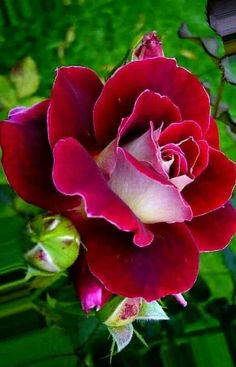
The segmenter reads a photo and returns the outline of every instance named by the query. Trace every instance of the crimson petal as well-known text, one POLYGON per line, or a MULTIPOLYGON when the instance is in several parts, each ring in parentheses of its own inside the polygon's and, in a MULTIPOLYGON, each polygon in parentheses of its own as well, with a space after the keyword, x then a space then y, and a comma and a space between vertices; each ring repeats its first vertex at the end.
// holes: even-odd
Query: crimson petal
POLYGON ((78 141, 72 138, 59 140, 54 149, 54 161, 53 176, 55 185, 60 192, 66 195, 79 195, 83 197, 87 214, 90 217, 97 217, 106 219, 124 231, 135 231, 134 241, 139 246, 145 246, 150 244, 153 238, 152 234, 138 219, 124 202, 110 189, 101 172, 95 162, 89 154, 78 141))
POLYGON ((20 196, 26 201, 30 203, 47 209, 59 211, 69 209, 78 205, 78 201, 73 198, 68 198, 57 192, 53 184, 51 176, 52 164, 52 156, 47 138, 46 123, 46 116, 48 105, 48 101, 44 101, 29 108, 18 108, 10 112, 10 119, 1 123, 0 128, 0 135, 3 154, 2 161, 3 167, 10 184, 17 193, 20 196))
POLYGON ((152 121, 155 129, 159 128, 164 122, 164 127, 172 122, 182 121, 181 115, 179 109, 169 98, 165 96, 161 96, 160 94, 146 90, 139 95, 135 103, 133 110, 131 114, 128 118, 123 120, 119 128, 119 132, 121 137, 125 134, 130 133, 132 130, 137 136, 137 132, 142 133, 148 129, 150 121, 152 121))
POLYGON ((71 272, 72 278, 75 284, 77 294, 80 299, 82 307, 85 312, 88 312, 94 308, 98 311, 109 299, 111 297, 111 293, 105 289, 101 282, 90 272, 88 268, 86 259, 84 255, 84 249, 75 264, 73 266, 71 272))
POLYGON ((209 152, 209 163, 206 169, 190 184, 183 189, 182 195, 192 208, 194 216, 206 214, 214 210, 219 208, 227 202, 230 198, 235 184, 236 174, 235 164, 230 160, 221 152, 210 147, 209 152))
POLYGON ((131 235, 117 230, 113 227, 99 222, 97 227, 93 228, 87 235, 84 241, 88 250, 86 254, 89 267, 91 272, 95 274, 110 292, 127 297, 142 297, 149 301, 155 300, 168 295, 187 291, 192 286, 196 279, 198 271, 198 260, 199 254, 190 232, 184 224, 160 224, 155 226, 155 237, 154 241, 150 246, 143 248, 139 248, 133 245, 131 235))
POLYGON ((184 140, 189 139, 187 138, 192 137, 197 141, 201 139, 202 139, 202 132, 200 126, 195 122, 191 120, 187 121, 186 120, 178 123, 173 123, 165 128, 161 133, 158 142, 160 146, 165 145, 169 143, 175 143, 175 144, 179 143, 184 140))
POLYGON ((73 137, 79 140, 84 146, 91 148, 94 144, 94 137, 92 115, 94 104, 100 93, 103 87, 102 83, 96 74, 90 69, 83 67, 73 67, 63 67, 58 69, 53 88, 48 115, 48 128, 50 144, 51 144, 52 148, 59 139, 67 137, 73 137))
POLYGON ((175 60, 162 57, 154 58, 131 62, 119 68, 113 76, 107 81, 101 94, 95 105, 94 114, 94 123, 95 133, 98 141, 101 145, 105 145, 115 137, 119 125, 122 118, 130 115, 136 99, 144 91, 148 89, 153 92, 169 97, 174 104, 179 107, 183 119, 190 119, 196 121, 201 127, 204 133, 207 131, 209 123, 210 104, 208 96, 204 88, 195 76, 183 68, 177 66, 175 60))
POLYGON ((205 215, 195 218, 190 222, 186 223, 189 228, 190 229, 198 247, 201 252, 207 251, 211 251, 220 250, 227 246, 236 231, 236 211, 233 206, 229 203, 223 206, 223 207, 205 215))
POLYGON ((209 145, 216 149, 220 149, 219 138, 219 134, 218 127, 215 120, 211 117, 210 120, 210 124, 206 134, 205 139, 208 141, 209 145))

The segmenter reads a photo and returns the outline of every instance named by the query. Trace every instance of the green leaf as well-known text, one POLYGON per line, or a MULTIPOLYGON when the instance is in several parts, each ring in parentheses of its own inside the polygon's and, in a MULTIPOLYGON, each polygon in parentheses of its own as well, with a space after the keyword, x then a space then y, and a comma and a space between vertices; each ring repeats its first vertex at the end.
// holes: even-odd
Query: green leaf
POLYGON ((183 23, 180 27, 178 33, 180 38, 189 39, 203 47, 203 48, 207 53, 207 54, 217 61, 220 56, 221 52, 221 45, 219 40, 215 37, 201 37, 193 35, 190 31, 186 23, 183 23))
POLYGON ((16 92, 15 91, 12 85, 8 79, 7 77, 0 75, 0 104, 4 106, 4 107, 8 109, 13 107, 13 106, 17 104, 16 92))
POLYGON ((222 59, 221 60, 220 64, 223 70, 224 78, 227 82, 231 84, 236 85, 236 55, 231 55, 233 56, 227 56, 222 59))
POLYGON ((68 336, 60 328, 54 327, 53 328, 43 329, 14 338, 1 342, 0 349, 1 367, 44 367, 49 366, 72 367, 76 367, 77 358, 74 353, 72 344, 68 336))
POLYGON ((80 304, 78 300, 74 301, 70 301, 64 302, 66 301, 60 301, 52 297, 48 294, 47 295, 47 301, 49 306, 65 313, 76 316, 85 316, 85 314, 82 310, 80 304))
POLYGON ((128 324, 123 326, 117 327, 112 327, 114 328, 108 327, 108 329, 109 331, 112 336, 113 339, 116 343, 118 351, 119 352, 125 348, 130 342, 132 338, 133 334, 133 326, 132 324, 128 324))
MULTIPOLYGON (((236 157, 235 140, 236 138, 232 132, 231 133, 230 127, 221 121, 218 121, 218 124, 220 136, 220 144, 221 148, 226 155, 231 159, 236 162, 236 157)), ((230 125, 230 122, 228 122, 229 117, 226 117, 230 115, 226 111, 220 118, 225 122, 230 125)))
POLYGON ((12 70, 11 75, 11 79, 15 86, 18 98, 23 98, 29 96, 30 96, 36 92, 39 86, 39 76, 35 62, 31 57, 26 57, 12 70))
POLYGON ((160 306, 157 301, 147 302, 144 300, 143 299, 142 306, 138 315, 137 320, 147 320, 147 321, 151 320, 155 321, 162 320, 168 320, 169 318, 166 314, 161 306, 160 306))
POLYGON ((17 216, 10 217, 6 217, 0 218, 0 250, 1 254, 0 259, 0 274, 2 274, 19 269, 26 269, 22 246, 21 245, 21 240, 23 243, 23 236, 25 223, 23 219, 17 216))
POLYGON ((212 297, 215 298, 226 297, 230 303, 232 299, 233 289, 234 287, 231 275, 225 264, 222 252, 214 252, 212 253, 203 253, 201 256, 201 269, 200 273, 203 278, 207 283, 210 289, 212 297))

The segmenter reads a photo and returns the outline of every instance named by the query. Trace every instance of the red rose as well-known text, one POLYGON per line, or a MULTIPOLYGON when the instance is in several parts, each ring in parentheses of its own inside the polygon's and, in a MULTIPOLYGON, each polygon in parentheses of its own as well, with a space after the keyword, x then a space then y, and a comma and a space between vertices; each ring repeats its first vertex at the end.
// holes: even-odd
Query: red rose
POLYGON ((235 166, 219 149, 217 127, 210 115, 209 97, 198 79, 185 69, 177 66, 175 60, 163 57, 159 40, 155 43, 151 36, 148 48, 157 46, 157 53, 140 49, 136 55, 139 59, 120 67, 104 85, 92 70, 82 67, 63 67, 58 69, 50 100, 38 104, 30 108, 16 108, 10 112, 9 119, 1 124, 1 142, 3 153, 3 166, 10 184, 24 200, 54 212, 62 213, 72 219, 77 226, 87 250, 79 260, 73 272, 76 279, 84 308, 98 307, 108 298, 109 292, 129 297, 142 297, 149 301, 188 290, 196 280, 200 252, 218 250, 225 247, 236 229, 236 212, 229 203, 235 182, 235 166))

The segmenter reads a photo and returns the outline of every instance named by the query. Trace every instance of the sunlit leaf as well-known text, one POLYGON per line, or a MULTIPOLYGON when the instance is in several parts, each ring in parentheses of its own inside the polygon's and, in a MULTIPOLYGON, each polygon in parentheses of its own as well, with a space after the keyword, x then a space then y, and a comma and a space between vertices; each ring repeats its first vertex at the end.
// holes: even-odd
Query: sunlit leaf
POLYGON ((40 81, 39 76, 36 65, 34 61, 31 57, 25 57, 17 66, 16 65, 12 71, 11 75, 11 79, 15 86, 18 98, 21 98, 29 96, 33 94, 37 91, 39 84, 40 81))

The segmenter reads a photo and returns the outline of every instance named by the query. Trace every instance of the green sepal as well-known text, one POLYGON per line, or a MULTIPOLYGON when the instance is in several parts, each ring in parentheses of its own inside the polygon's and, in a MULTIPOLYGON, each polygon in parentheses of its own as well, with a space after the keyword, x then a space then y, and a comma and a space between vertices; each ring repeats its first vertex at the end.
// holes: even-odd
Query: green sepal
POLYGON ((154 301, 150 302, 147 302, 143 300, 141 309, 136 319, 137 320, 151 321, 151 320, 155 321, 162 320, 168 320, 169 318, 166 314, 162 307, 160 306, 158 302, 154 301))
POLYGON ((117 348, 118 352, 119 352, 125 348, 130 342, 132 338, 134 330, 132 324, 128 324, 123 326, 117 327, 108 327, 108 329, 111 335, 117 346, 117 348))

